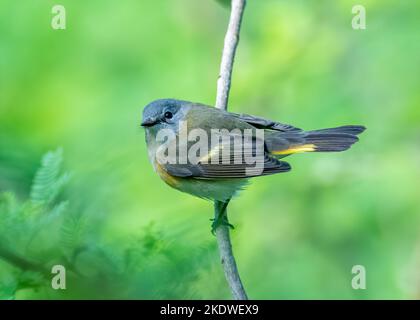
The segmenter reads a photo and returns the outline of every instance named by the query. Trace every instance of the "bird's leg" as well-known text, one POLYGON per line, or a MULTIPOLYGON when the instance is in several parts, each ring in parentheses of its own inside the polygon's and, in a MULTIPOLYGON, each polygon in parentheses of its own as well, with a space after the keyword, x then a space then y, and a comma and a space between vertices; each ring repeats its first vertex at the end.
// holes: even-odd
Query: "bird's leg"
POLYGON ((213 221, 211 227, 212 227, 211 231, 214 235, 216 230, 220 225, 223 225, 231 228, 234 229, 233 225, 229 223, 226 213, 226 209, 230 201, 230 199, 229 199, 225 201, 219 201, 215 200, 215 218, 209 220, 213 221))

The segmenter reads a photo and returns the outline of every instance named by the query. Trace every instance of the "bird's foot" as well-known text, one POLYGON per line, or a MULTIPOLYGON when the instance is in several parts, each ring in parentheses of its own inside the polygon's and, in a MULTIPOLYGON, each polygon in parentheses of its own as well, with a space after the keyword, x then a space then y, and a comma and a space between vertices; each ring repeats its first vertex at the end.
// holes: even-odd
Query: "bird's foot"
POLYGON ((226 226, 234 230, 234 226, 231 224, 229 222, 226 215, 226 209, 229 202, 230 201, 225 201, 227 202, 220 202, 216 204, 216 213, 215 218, 209 220, 212 221, 211 230, 212 234, 215 235, 216 229, 220 226, 226 226))
POLYGON ((234 229, 234 226, 228 222, 225 216, 221 217, 220 216, 217 218, 210 219, 210 221, 212 221, 211 227, 211 231, 214 236, 215 234, 216 229, 220 226, 226 226, 232 229, 234 229))

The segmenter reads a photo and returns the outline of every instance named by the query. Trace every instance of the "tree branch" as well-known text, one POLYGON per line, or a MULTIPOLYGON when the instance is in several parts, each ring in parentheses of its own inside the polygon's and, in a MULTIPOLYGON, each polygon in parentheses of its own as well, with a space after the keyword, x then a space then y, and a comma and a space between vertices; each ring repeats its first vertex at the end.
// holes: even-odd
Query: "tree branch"
MULTIPOLYGON (((231 0, 231 13, 228 27, 224 42, 224 46, 221 63, 219 76, 217 84, 217 89, 216 108, 227 110, 228 101, 231 84, 232 71, 236 49, 239 41, 240 28, 243 14, 245 8, 246 0, 231 0)), ((222 265, 224 269, 225 276, 233 296, 234 300, 247 300, 248 298, 241 281, 232 249, 230 238, 230 231, 228 225, 221 225, 215 230, 222 265)), ((228 222, 227 211, 220 213, 221 203, 215 200, 215 220, 221 214, 225 214, 226 223, 228 222)))

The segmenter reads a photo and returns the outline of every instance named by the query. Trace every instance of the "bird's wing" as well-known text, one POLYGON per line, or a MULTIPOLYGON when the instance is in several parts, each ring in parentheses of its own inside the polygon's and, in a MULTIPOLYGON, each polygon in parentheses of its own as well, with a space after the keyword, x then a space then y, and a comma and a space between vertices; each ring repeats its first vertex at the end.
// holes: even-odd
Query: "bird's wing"
POLYGON ((235 139, 239 135, 230 133, 221 137, 220 143, 211 148, 208 153, 200 157, 194 164, 189 158, 187 164, 174 163, 176 164, 161 164, 164 169, 171 175, 176 177, 206 179, 247 178, 289 171, 291 168, 287 162, 281 161, 269 155, 265 150, 264 142, 254 137, 242 140, 242 148, 235 147, 235 139))
POLYGON ((248 164, 180 164, 166 164, 162 166, 169 174, 176 177, 206 179, 220 179, 243 178, 249 178, 253 177, 273 174, 282 172, 286 172, 291 170, 289 163, 272 158, 267 155, 264 159, 262 169, 248 164))
POLYGON ((285 132, 294 131, 302 131, 302 129, 295 127, 291 125, 281 123, 267 119, 251 115, 245 114, 230 113, 232 116, 250 124, 257 128, 273 130, 285 132))

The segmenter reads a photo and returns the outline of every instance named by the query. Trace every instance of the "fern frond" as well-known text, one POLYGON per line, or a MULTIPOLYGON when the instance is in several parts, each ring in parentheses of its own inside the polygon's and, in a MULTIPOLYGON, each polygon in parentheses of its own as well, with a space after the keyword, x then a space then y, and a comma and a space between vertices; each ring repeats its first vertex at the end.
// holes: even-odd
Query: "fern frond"
POLYGON ((64 218, 60 231, 60 244, 63 250, 68 254, 73 254, 76 249, 82 245, 82 241, 85 229, 85 222, 81 214, 67 214, 64 218))
POLYGON ((54 206, 50 211, 49 214, 49 220, 57 218, 60 216, 62 216, 65 211, 68 207, 69 203, 69 201, 61 201, 61 202, 55 205, 54 206))
POLYGON ((60 174, 63 157, 63 151, 61 147, 55 151, 48 152, 42 159, 41 166, 36 173, 31 189, 30 195, 30 199, 34 204, 49 205, 55 200, 65 184, 69 181, 70 177, 69 173, 60 174))

